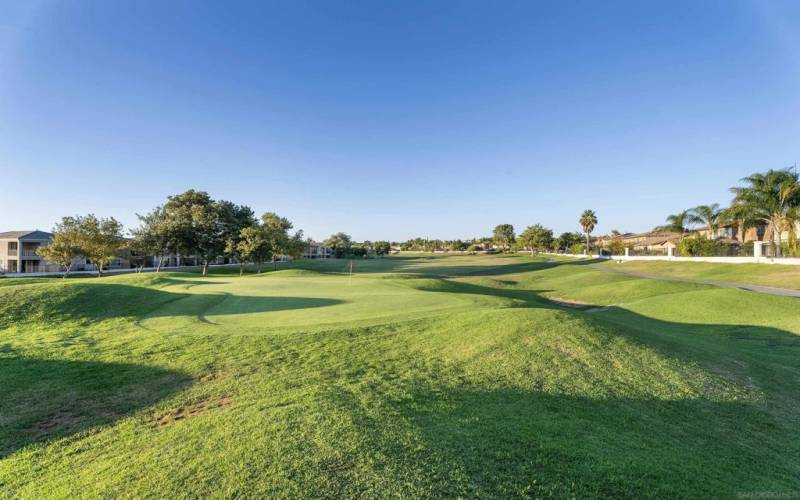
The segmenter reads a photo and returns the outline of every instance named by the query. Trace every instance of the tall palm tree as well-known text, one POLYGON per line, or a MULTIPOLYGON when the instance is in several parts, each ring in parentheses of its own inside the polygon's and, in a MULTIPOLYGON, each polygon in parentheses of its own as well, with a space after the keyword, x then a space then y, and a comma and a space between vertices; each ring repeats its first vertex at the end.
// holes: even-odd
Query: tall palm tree
POLYGON ((732 224, 736 226, 738 239, 741 244, 745 243, 746 235, 747 230, 758 225, 759 220, 753 212, 752 207, 745 204, 734 202, 731 206, 723 210, 720 215, 720 220, 732 224))
POLYGON ((706 226, 710 240, 715 238, 721 222, 720 218, 721 212, 718 202, 710 205, 701 205, 687 211, 688 213, 688 220, 692 223, 702 224, 706 226))
POLYGON ((586 236, 586 247, 587 253, 589 252, 590 242, 590 235, 593 230, 598 222, 597 216, 593 210, 587 208, 582 214, 579 220, 580 225, 583 229, 586 236))
POLYGON ((734 195, 734 203, 748 206, 754 215, 756 219, 768 225, 771 230, 769 234, 769 241, 771 246, 775 244, 777 239, 776 255, 781 256, 780 242, 783 231, 789 228, 793 223, 793 215, 800 202, 800 179, 797 172, 793 169, 784 169, 780 170, 770 170, 765 173, 753 174, 741 180, 748 185, 741 187, 735 187, 731 189, 734 195))
POLYGON ((686 233, 688 229, 688 225, 691 221, 691 215, 690 210, 684 210, 675 214, 669 215, 666 219, 667 224, 663 226, 659 226, 656 230, 662 230, 682 233, 686 233))

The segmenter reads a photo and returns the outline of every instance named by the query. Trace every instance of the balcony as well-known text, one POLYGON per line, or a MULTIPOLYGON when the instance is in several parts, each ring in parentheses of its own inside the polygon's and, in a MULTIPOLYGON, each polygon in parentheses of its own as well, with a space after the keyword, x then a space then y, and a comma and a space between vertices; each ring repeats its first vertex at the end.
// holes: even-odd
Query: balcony
POLYGON ((35 249, 23 249, 22 252, 22 257, 39 258, 41 258, 35 249))

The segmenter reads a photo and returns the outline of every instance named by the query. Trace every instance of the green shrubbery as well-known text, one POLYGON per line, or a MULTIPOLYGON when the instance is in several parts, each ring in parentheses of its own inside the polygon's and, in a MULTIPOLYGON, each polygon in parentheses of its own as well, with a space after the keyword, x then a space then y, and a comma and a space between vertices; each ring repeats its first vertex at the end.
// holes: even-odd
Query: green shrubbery
POLYGON ((680 256, 713 256, 716 250, 716 246, 715 242, 703 236, 695 236, 682 239, 679 243, 677 248, 680 256))
POLYGON ((575 254, 583 254, 584 252, 585 244, 581 243, 574 243, 576 244, 572 244, 569 248, 570 253, 575 254))
POLYGON ((625 253, 626 246, 621 239, 614 239, 608 244, 607 250, 613 255, 624 255, 625 253))

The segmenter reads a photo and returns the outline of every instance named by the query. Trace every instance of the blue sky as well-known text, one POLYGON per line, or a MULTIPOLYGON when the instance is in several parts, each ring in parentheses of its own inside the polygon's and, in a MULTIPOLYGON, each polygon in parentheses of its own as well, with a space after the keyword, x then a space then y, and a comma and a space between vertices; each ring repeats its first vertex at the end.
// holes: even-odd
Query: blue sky
POLYGON ((463 238, 488 234, 497 223, 512 223, 519 230, 538 221, 558 231, 577 230, 580 211, 592 207, 600 217, 598 232, 648 230, 670 213, 699 204, 729 201, 728 188, 750 172, 788 166, 800 160, 800 2, 419 2, 286 2, 0 1, 0 230, 48 228, 63 215, 91 212, 120 219, 127 225, 170 195, 191 188, 208 190, 213 196, 284 215, 316 239, 344 230, 358 239, 463 238))

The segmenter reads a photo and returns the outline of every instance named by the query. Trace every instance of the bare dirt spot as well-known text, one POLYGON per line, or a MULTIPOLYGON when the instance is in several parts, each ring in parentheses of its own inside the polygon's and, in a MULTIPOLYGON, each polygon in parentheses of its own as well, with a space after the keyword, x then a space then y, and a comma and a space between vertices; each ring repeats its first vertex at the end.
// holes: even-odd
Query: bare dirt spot
POLYGON ((54 434, 63 429, 73 427, 81 420, 80 416, 64 411, 59 411, 38 422, 31 430, 38 433, 45 434, 54 434))
POLYGON ((177 408, 166 413, 158 416, 153 419, 157 425, 171 425, 180 420, 203 415, 215 409, 222 408, 228 406, 232 403, 232 399, 225 396, 219 397, 207 397, 187 406, 177 408))
POLYGON ((589 303, 577 300, 565 298, 557 297, 549 297, 547 300, 561 306, 583 309, 594 307, 594 305, 589 303))
POLYGON ((228 378, 228 373, 224 371, 214 371, 202 375, 197 378, 200 382, 209 382, 218 380, 222 380, 228 378))
MULTIPOLYGON (((43 419, 37 422, 28 429, 28 432, 34 435, 36 439, 45 439, 80 427, 87 422, 87 417, 77 412, 63 409, 49 415, 43 419)), ((114 412, 108 411, 100 411, 93 415, 93 417, 89 417, 89 421, 96 419, 102 420, 112 420, 117 416, 114 412)))
POLYGON ((557 305, 577 309, 591 313, 604 311, 608 309, 608 307, 599 306, 586 302, 572 299, 557 297, 548 297, 548 301, 557 305))

